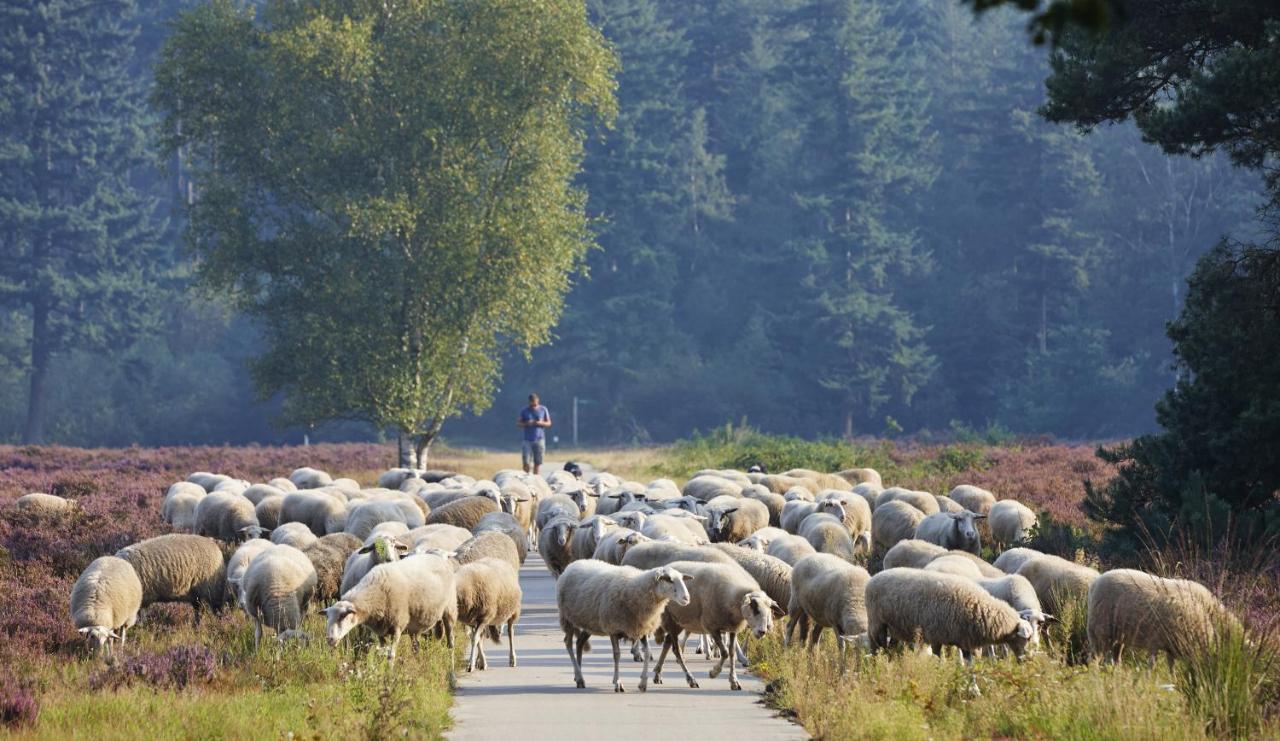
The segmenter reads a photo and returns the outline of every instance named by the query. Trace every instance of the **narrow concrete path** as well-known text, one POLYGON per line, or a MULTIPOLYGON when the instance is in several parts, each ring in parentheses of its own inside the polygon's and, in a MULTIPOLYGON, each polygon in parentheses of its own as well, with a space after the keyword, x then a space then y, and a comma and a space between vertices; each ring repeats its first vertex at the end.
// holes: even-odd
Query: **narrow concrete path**
POLYGON ((457 741, 470 740, 533 741, 539 739, 624 741, 630 739, 695 738, 701 741, 716 739, 808 739, 801 727, 773 715, 760 701, 762 682, 744 670, 738 673, 744 690, 735 692, 728 688, 727 670, 713 681, 706 676, 711 664, 704 657, 688 652, 686 658, 701 687, 688 688, 676 662, 669 656, 663 674, 664 683, 641 693, 637 689, 641 664, 632 661, 628 650, 623 653, 622 677, 627 693, 613 693, 611 652, 607 638, 595 638, 582 666, 588 687, 581 690, 574 688, 572 669, 558 623, 554 581, 536 553, 531 553, 520 575, 524 595, 522 615, 515 634, 519 668, 508 667, 506 646, 485 645, 490 668, 469 675, 462 671, 453 711, 454 727, 446 736, 457 741))

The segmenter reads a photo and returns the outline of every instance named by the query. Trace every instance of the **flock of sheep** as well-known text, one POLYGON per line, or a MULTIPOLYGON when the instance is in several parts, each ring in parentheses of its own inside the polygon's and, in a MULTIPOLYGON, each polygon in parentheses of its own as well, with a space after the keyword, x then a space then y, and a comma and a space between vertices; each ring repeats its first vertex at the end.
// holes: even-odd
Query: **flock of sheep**
MULTIPOLYGON (((452 648, 456 624, 470 629, 468 670, 486 668, 482 637, 498 642, 505 626, 510 666, 517 666, 513 635, 523 597, 517 573, 534 547, 555 578, 560 621, 578 688, 585 686, 580 663, 592 636, 607 636, 612 644, 615 692, 625 691, 620 676, 621 640, 630 641, 633 658, 643 663, 639 688, 647 688, 652 646, 662 645, 651 678, 658 685, 666 656, 673 653, 690 687, 698 686, 683 657, 688 636, 699 634, 717 677, 728 663, 730 688, 740 689, 734 666, 747 662, 738 635, 762 637, 785 615, 785 638, 816 646, 824 628, 834 631, 842 655, 850 645, 877 651, 893 644, 957 648, 966 662, 987 648, 1022 653, 1038 644, 1043 625, 1068 601, 1085 602, 1091 654, 1117 661, 1125 648, 1177 656, 1207 647, 1219 625, 1234 619, 1203 585, 1122 569, 1103 572, 1022 546, 1036 526, 1034 511, 974 486, 958 486, 947 496, 883 485, 877 471, 857 468, 831 474, 801 469, 778 473, 700 470, 681 488, 667 478, 639 484, 607 473, 550 472, 545 478, 507 469, 482 482, 453 472, 391 469, 371 488, 306 467, 282 478, 256 484, 202 471, 172 485, 164 496, 163 516, 176 532, 144 540, 91 562, 72 589, 71 617, 92 650, 112 651, 148 604, 190 602, 197 612, 236 602, 254 623, 255 648, 268 627, 282 640, 303 639, 302 620, 314 601, 325 605, 326 635, 333 646, 360 625, 385 645, 392 661, 400 636, 438 635, 452 648), (984 536, 1006 549, 990 564, 980 556, 984 536)), ((71 506, 56 496, 33 494, 18 499, 18 507, 55 514, 71 506)))

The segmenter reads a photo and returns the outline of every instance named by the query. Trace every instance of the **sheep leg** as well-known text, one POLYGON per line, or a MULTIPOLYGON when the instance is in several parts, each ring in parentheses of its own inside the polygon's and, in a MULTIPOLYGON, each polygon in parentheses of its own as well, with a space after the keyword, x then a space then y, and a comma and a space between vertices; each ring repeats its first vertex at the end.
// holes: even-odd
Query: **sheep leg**
MULTIPOLYGON (((620 680, 620 658, 621 654, 620 641, 620 636, 613 634, 610 638, 614 666, 613 683, 615 692, 626 692, 620 680)), ((647 660, 645 668, 647 673, 647 660)))
POLYGON ((517 658, 514 646, 514 629, 515 619, 513 618, 507 622, 507 632, 509 651, 509 666, 513 668, 517 666, 517 658))
POLYGON ((642 636, 640 640, 642 646, 644 658, 642 669, 642 673, 640 682, 638 686, 640 692, 646 692, 648 684, 648 674, 651 655, 648 643, 648 636, 642 636))
POLYGON ((476 647, 477 645, 478 657, 477 666, 479 670, 483 670, 487 669, 487 656, 485 652, 483 638, 484 632, 482 627, 477 629, 476 647))
MULTIPOLYGON (((662 684, 661 671, 668 653, 673 642, 673 637, 671 633, 667 633, 663 641, 653 672, 653 683, 656 685, 662 684)), ((675 641, 678 645, 679 639, 677 634, 675 641)))
POLYGON ((469 643, 469 654, 466 671, 469 673, 475 670, 477 646, 480 633, 479 628, 472 628, 469 643))
POLYGON ((580 650, 575 654, 574 646, 576 634, 576 630, 570 629, 565 631, 564 643, 574 669, 574 676, 576 687, 580 689, 585 687, 585 683, 581 671, 579 663, 581 654, 580 650))
POLYGON ((749 634, 742 641, 737 644, 737 658, 743 668, 747 668, 751 665, 745 650, 746 643, 750 638, 749 634))
POLYGON ((402 634, 401 629, 397 628, 393 633, 388 651, 388 657, 389 663, 394 664, 397 654, 397 646, 402 634))
POLYGON ((709 677, 715 679, 721 672, 724 666, 725 660, 727 655, 720 632, 714 631, 708 634, 715 648, 719 650, 719 660, 716 665, 709 672, 709 677))
POLYGON ((450 663, 447 676, 448 686, 451 690, 456 688, 455 660, 454 653, 455 644, 454 629, 454 620, 447 614, 442 617, 441 622, 445 637, 450 659, 450 663))
POLYGON ((819 644, 821 634, 824 628, 823 626, 815 623, 813 627, 808 646, 811 651, 819 644))
POLYGON ((741 686, 737 679, 734 657, 736 653, 740 650, 736 632, 729 632, 729 648, 725 655, 729 657, 729 681, 731 690, 742 690, 741 686))
POLYGON ((641 654, 641 645, 639 641, 633 641, 630 650, 632 658, 634 662, 640 662, 643 658, 641 654))
POLYGON ((692 688, 699 688, 698 684, 686 665, 681 644, 677 642, 673 644, 674 655, 682 671, 684 672, 687 683, 692 688))
POLYGON ((256 654, 260 649, 260 643, 262 635, 262 626, 261 621, 255 618, 254 623, 254 650, 256 654))

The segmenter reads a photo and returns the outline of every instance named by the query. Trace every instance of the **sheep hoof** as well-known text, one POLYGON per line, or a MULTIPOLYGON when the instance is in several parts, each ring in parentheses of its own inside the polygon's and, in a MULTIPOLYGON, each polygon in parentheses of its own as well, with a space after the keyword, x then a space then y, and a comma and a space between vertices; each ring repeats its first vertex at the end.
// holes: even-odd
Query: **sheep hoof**
POLYGON ((659 685, 663 683, 660 675, 655 674, 652 680, 652 684, 659 685))
POLYGON ((625 688, 620 682, 615 684, 614 689, 616 693, 625 693, 625 688))
POLYGON ((699 684, 697 682, 692 676, 688 676, 687 681, 690 688, 699 688, 699 684))
POLYGON ((720 668, 714 668, 709 671, 709 678, 714 679, 719 676, 720 672, 720 668))
POLYGON ((586 685, 584 680, 576 680, 575 683, 577 688, 580 689, 585 689, 586 685))
POLYGON ((730 686, 730 690, 738 691, 742 689, 742 687, 740 683, 736 681, 731 681, 730 686))
POLYGON ((639 691, 643 693, 643 692, 647 692, 647 684, 643 682, 638 686, 639 691))

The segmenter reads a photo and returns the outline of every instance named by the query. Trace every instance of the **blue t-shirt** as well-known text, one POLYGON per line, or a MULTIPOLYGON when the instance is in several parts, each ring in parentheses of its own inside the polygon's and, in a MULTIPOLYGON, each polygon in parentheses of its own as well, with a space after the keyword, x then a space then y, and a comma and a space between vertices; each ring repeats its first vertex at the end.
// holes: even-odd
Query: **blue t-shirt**
MULTIPOLYGON (((520 414, 520 420, 523 422, 536 421, 549 421, 550 417, 549 412, 545 406, 539 405, 536 409, 532 409, 527 406, 523 408, 520 414)), ((541 427, 523 427, 524 440, 529 441, 538 441, 545 439, 545 428, 541 427)))

